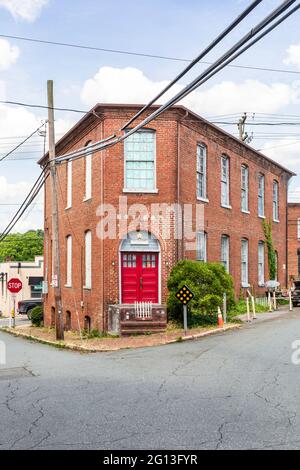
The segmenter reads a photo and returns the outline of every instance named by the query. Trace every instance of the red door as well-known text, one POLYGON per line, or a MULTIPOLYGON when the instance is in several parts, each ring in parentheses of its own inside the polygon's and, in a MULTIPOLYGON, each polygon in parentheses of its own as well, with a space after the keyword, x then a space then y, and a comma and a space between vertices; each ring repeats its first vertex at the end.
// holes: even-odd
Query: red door
POLYGON ((122 299, 122 303, 127 304, 132 304, 136 301, 151 301, 154 303, 158 303, 158 253, 121 253, 122 299))

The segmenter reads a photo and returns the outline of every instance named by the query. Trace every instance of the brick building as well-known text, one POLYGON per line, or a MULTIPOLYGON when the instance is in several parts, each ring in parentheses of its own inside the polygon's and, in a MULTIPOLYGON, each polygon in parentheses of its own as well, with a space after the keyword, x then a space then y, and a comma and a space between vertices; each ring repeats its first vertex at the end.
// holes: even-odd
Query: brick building
MULTIPOLYGON (((132 304, 135 300, 150 301, 157 305, 165 304, 167 296, 167 278, 177 260, 186 258, 222 263, 233 276, 237 296, 250 285, 257 293, 262 292, 264 283, 268 278, 267 253, 264 241, 263 220, 272 220, 274 242, 277 253, 278 280, 284 287, 287 282, 287 184, 293 173, 182 106, 176 106, 151 123, 146 129, 132 136, 123 143, 97 153, 58 166, 62 289, 64 313, 68 327, 77 328, 78 315, 82 325, 106 331, 109 304, 132 304), (104 239, 101 226, 105 214, 105 229, 116 229, 118 234, 104 239), (185 222, 190 219, 192 234, 187 234, 185 222), (166 215, 157 204, 171 209, 166 215), (182 218, 178 215, 183 206, 187 207, 182 218), (166 228, 170 229, 170 237, 165 234, 166 228), (136 204, 143 204, 140 213, 136 204), (179 236, 183 226, 184 237, 179 236)), ((56 152, 60 155, 86 146, 114 133, 140 108, 135 105, 103 105, 94 106, 98 117, 91 113, 86 115, 57 143, 56 152)), ((46 325, 54 321, 54 301, 52 285, 51 203, 48 178, 45 191, 45 275, 49 283, 49 291, 45 298, 46 325)), ((46 154, 40 163, 44 165, 48 158, 46 154)))
POLYGON ((300 203, 289 203, 288 206, 288 277, 290 284, 295 279, 300 278, 300 203))

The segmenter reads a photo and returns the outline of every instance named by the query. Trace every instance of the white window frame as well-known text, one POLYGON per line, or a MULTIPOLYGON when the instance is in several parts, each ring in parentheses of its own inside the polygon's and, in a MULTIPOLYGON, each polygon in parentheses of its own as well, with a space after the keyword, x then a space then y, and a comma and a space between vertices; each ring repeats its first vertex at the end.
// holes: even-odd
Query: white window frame
POLYGON ((300 239, 300 218, 298 219, 297 220, 297 237, 299 241, 300 239))
POLYGON ((196 235, 196 260, 202 262, 207 262, 207 233, 204 231, 198 231, 196 235))
POLYGON ((224 234, 224 235, 221 236, 221 263, 224 267, 227 273, 231 272, 230 271, 230 238, 229 236, 224 234))
POLYGON ((265 218, 265 176, 261 173, 260 172, 258 179, 258 216, 262 218, 265 218), (261 200, 261 205, 260 203, 261 200), (262 208, 262 212, 261 210, 262 208))
POLYGON ((72 181, 73 177, 72 172, 72 160, 68 160, 67 165, 67 205, 66 207, 67 209, 72 207, 72 181))
POLYGON ((222 155, 221 160, 221 206, 227 208, 231 208, 230 203, 230 174, 229 157, 226 155, 222 155), (225 162, 225 166, 224 168, 224 161, 225 162), (225 173, 223 170, 225 168, 225 173))
POLYGON ((249 287, 249 243, 248 239, 242 239, 241 242, 241 281, 242 287, 246 288, 249 287))
POLYGON ((279 258, 278 252, 279 251, 275 250, 275 270, 276 268, 275 280, 278 281, 278 270, 279 262, 278 264, 279 258))
POLYGON ((66 238, 66 287, 71 287, 72 285, 72 236, 70 235, 69 234, 66 238))
POLYGON ((85 283, 84 288, 87 289, 91 289, 92 285, 92 233, 90 230, 85 232, 85 283))
MULTIPOLYGON (((92 197, 92 154, 90 153, 86 153, 85 158, 85 190, 84 201, 90 200, 92 197)), ((87 149, 92 145, 91 141, 86 144, 86 149, 87 149)))
POLYGON ((208 202, 207 201, 207 147, 206 145, 202 143, 198 143, 197 146, 197 168, 196 173, 197 173, 196 177, 197 189, 197 199, 208 202), (203 190, 201 195, 200 188, 200 180, 202 180, 202 188, 203 190))
POLYGON ((247 165, 243 164, 242 166, 241 164, 241 208, 242 212, 247 213, 249 213, 249 168, 247 165))
POLYGON ((158 193, 157 186, 156 166, 157 162, 156 139, 156 131, 151 129, 143 129, 137 132, 139 134, 152 134, 154 138, 153 141, 153 151, 154 155, 153 164, 154 162, 153 169, 153 188, 132 188, 128 187, 127 182, 127 165, 128 161, 132 161, 127 158, 126 151, 126 147, 129 142, 128 138, 125 140, 124 145, 124 187, 123 192, 128 193, 158 193))
POLYGON ((263 287, 265 283, 265 245, 263 241, 259 241, 258 246, 258 285, 261 287, 263 287))
POLYGON ((279 184, 277 180, 273 180, 273 221, 278 222, 279 222, 279 184))

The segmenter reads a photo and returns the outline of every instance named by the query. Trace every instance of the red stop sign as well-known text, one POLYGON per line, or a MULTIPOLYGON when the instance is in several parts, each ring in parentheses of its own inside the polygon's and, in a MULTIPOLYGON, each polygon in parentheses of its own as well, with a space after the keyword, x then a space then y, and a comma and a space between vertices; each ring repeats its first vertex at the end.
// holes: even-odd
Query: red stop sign
POLYGON ((17 293, 21 291, 23 286, 21 280, 20 280, 16 278, 13 278, 9 280, 7 284, 7 289, 12 293, 17 293))

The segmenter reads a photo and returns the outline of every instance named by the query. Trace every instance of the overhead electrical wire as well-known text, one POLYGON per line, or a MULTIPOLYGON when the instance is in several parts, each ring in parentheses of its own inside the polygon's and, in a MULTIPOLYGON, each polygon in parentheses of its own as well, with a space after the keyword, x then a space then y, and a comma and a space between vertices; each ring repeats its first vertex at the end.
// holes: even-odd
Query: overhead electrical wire
MULTIPOLYGON (((123 50, 104 48, 72 43, 52 41, 48 40, 44 40, 36 38, 32 38, 13 35, 1 34, 0 33, 0 37, 4 38, 11 39, 28 42, 64 47, 103 52, 117 54, 141 57, 162 60, 181 62, 190 62, 191 59, 168 56, 159 55, 147 53, 142 53, 134 51, 123 50)), ((298 75, 300 72, 295 70, 282 69, 261 67, 256 66, 232 64, 229 67, 241 69, 253 70, 271 72, 293 74, 298 75)), ((212 62, 201 61, 200 64, 210 65, 212 62)))
POLYGON ((3 156, 0 158, 0 162, 1 162, 12 154, 26 142, 34 135, 39 131, 45 126, 46 122, 42 122, 44 123, 40 126, 27 137, 15 147, 3 156))
POLYGON ((183 77, 203 58, 212 50, 237 26, 260 4, 262 0, 256 0, 250 4, 248 8, 247 8, 223 31, 193 60, 191 61, 189 65, 182 70, 167 86, 146 105, 131 118, 121 129, 122 131, 129 127, 134 121, 148 109, 171 88, 183 77))
POLYGON ((149 123, 195 89, 205 82, 229 63, 243 53, 250 47, 256 43, 289 17, 289 16, 297 11, 300 7, 300 3, 277 21, 257 38, 237 53, 236 52, 279 16, 287 10, 296 0, 286 0, 262 21, 257 26, 252 29, 228 51, 224 54, 211 66, 188 85, 179 93, 165 104, 160 107, 135 127, 122 136, 113 139, 105 143, 102 141, 93 144, 87 148, 82 148, 59 157, 55 160, 59 163, 66 160, 79 158, 84 155, 94 153, 103 150, 123 141, 131 135, 149 123))

